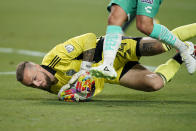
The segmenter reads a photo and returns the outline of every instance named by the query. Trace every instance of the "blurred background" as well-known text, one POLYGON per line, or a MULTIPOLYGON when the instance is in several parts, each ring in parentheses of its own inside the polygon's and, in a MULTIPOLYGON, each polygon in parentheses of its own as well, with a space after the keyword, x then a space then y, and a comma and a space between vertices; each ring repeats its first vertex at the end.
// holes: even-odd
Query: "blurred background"
MULTIPOLYGON (((196 95, 196 86, 195 75, 189 76, 183 64, 181 69, 177 74, 171 83, 170 83, 163 89, 157 93, 147 93, 135 91, 115 85, 106 84, 103 92, 94 98, 92 102, 86 103, 64 103, 57 100, 56 96, 43 91, 27 88, 16 81, 15 74, 16 65, 21 61, 32 61, 37 63, 41 63, 43 55, 57 44, 63 42, 69 38, 89 32, 93 32, 98 36, 105 35, 108 13, 106 9, 109 0, 17 0, 0 0, 0 92, 0 129, 3 130, 45 130, 49 130, 54 128, 59 131, 64 123, 68 123, 67 129, 82 130, 86 129, 91 130, 148 130, 152 131, 163 130, 195 130, 196 120, 196 95), (90 113, 87 120, 85 112, 90 113), (72 118, 73 116, 77 116, 70 120, 66 117, 72 118), (88 125, 91 121, 95 124, 88 125), (74 124, 77 120, 78 126, 74 124)), ((179 26, 194 23, 196 22, 196 0, 164 0, 156 17, 160 22, 171 30, 179 26)), ((150 66, 157 66, 173 56, 175 50, 153 57, 142 58, 141 63, 150 66)), ((145 36, 136 29, 135 21, 124 34, 128 36, 145 36)), ((196 38, 190 41, 196 43, 196 38)))
MULTIPOLYGON (((101 0, 97 1, 93 0, 70 0, 72 1, 64 0, 40 0, 28 0, 30 1, 23 0, 19 0, 15 1, 11 0, 1 0, 0 9, 0 46, 4 48, 25 49, 46 52, 57 44, 62 42, 70 38, 84 33, 91 32, 95 33, 97 36, 104 35, 106 30, 108 11, 107 13, 106 7, 110 0, 101 0)), ((195 5, 196 5, 194 0, 189 0, 188 2, 185 0, 178 1, 176 0, 169 1, 165 0, 162 4, 158 14, 156 17, 160 22, 162 24, 168 27, 170 30, 181 25, 192 23, 196 21, 195 13, 196 13, 195 5)), ((135 21, 129 28, 125 34, 129 36, 145 36, 136 30, 135 21)), ((10 67, 4 61, 1 65, 7 68, 10 67)), ((18 56, 15 60, 25 56, 16 55, 18 56)), ((35 61, 40 62, 41 58, 36 59, 35 61)), ((1 58, 6 54, 0 54, 1 58)), ((11 55, 10 53, 5 55, 11 55)), ((8 60, 6 57, 6 61, 8 60)))

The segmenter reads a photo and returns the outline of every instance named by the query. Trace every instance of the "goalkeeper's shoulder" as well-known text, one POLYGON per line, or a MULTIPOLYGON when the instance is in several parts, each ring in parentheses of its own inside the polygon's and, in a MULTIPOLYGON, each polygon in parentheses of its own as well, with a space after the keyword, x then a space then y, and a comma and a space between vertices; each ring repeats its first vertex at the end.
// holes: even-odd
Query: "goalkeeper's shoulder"
POLYGON ((95 33, 87 33, 77 36, 74 37, 68 40, 69 41, 74 41, 75 40, 76 41, 88 42, 90 39, 90 41, 93 40, 95 41, 97 39, 95 33), (88 40, 88 41, 87 41, 87 40, 88 40))
POLYGON ((96 39, 96 34, 94 33, 86 33, 82 35, 81 36, 81 37, 85 37, 93 39, 96 39))
POLYGON ((92 33, 87 33, 83 35, 89 37, 92 39, 96 39, 96 34, 91 32, 92 33))
POLYGON ((63 43, 66 45, 67 44, 71 44, 76 46, 80 46, 75 48, 80 48, 84 51, 91 49, 96 47, 97 38, 95 34, 93 33, 88 33, 84 34, 74 37, 70 39, 63 43))

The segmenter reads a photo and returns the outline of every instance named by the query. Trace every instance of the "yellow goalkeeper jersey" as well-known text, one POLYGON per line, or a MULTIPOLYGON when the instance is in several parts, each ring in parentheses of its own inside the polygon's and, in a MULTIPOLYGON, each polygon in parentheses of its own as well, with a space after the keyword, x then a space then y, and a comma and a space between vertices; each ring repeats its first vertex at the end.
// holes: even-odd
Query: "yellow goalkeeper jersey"
MULTIPOLYGON (((83 52, 90 49, 95 48, 96 48, 94 59, 95 63, 91 66, 97 66, 103 63, 102 57, 103 45, 103 38, 101 39, 97 39, 95 34, 91 33, 88 33, 83 35, 72 38, 68 40, 63 43, 57 45, 51 50, 47 53, 43 60, 41 65, 47 70, 49 71, 58 79, 58 83, 52 86, 50 92, 56 94, 57 94, 62 86, 68 83, 68 82, 71 78, 73 74, 79 71, 83 56, 83 52)), ((128 37, 124 37, 122 41, 121 46, 118 51, 117 54, 116 58, 114 62, 114 67, 117 72, 118 75, 116 79, 112 80, 106 80, 102 78, 95 78, 94 76, 95 82, 95 87, 96 87, 94 95, 95 95, 102 91, 104 87, 104 82, 111 83, 119 84, 119 78, 123 69, 124 65, 129 61, 138 61, 139 59, 136 54, 136 46, 137 40, 132 39, 128 37)))
MULTIPOLYGON (((80 70, 80 67, 82 60, 83 51, 88 50, 94 48, 96 48, 96 39, 97 41, 95 34, 91 33, 88 33, 83 35, 72 38, 68 40, 63 43, 57 45, 51 50, 47 53, 43 60, 41 65, 46 69, 54 74, 57 79, 58 79, 58 83, 52 86, 50 92, 56 94, 57 94, 60 89, 63 85, 67 84, 70 79, 71 79, 72 75, 80 70)), ((103 79, 97 79, 95 80, 96 86, 95 84, 96 88, 95 94, 96 94, 102 90, 104 82, 103 79)))

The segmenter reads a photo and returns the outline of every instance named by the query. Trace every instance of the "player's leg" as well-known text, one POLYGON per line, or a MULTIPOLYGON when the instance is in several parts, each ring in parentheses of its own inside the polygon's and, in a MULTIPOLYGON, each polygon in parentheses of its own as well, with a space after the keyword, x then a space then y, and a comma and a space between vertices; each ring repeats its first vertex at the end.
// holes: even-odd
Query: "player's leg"
POLYGON ((125 32, 135 19, 136 17, 136 15, 134 15, 130 17, 129 18, 124 24, 123 23, 122 30, 125 32))
POLYGON ((114 4, 115 5, 112 5, 110 14, 108 20, 108 24, 105 37, 103 49, 103 55, 104 59, 103 64, 97 67, 92 68, 90 71, 93 76, 99 77, 103 77, 108 79, 112 79, 116 77, 117 76, 116 72, 113 67, 113 63, 116 56, 117 51, 121 43, 122 37, 123 32, 121 27, 124 22, 127 18, 127 15, 125 11, 118 5, 114 4))
MULTIPOLYGON (((174 57, 170 59, 165 63, 158 66, 154 72, 154 73, 148 70, 144 67, 136 62, 128 62, 124 67, 121 73, 121 75, 119 79, 120 84, 126 87, 138 90, 145 91, 156 91, 160 89, 168 82, 173 78, 180 68, 182 63, 183 63, 182 58, 180 55, 180 53, 177 53, 174 57)), ((195 45, 195 49, 194 53, 196 53, 196 47, 195 45)))
POLYGON ((165 81, 165 82, 169 82, 174 76, 178 71, 180 68, 182 63, 183 63, 182 59, 180 55, 180 53, 177 53, 174 57, 170 59, 165 63, 158 66, 155 70, 155 72, 161 76, 165 81))
POLYGON ((133 68, 129 70, 121 77, 119 81, 120 81, 120 85, 133 89, 143 91, 149 92, 156 91, 160 89, 164 86, 164 82, 162 78, 157 74, 153 72, 150 71, 141 65, 140 64, 136 64, 133 68))
POLYGON ((151 91, 156 91, 162 88, 168 82, 173 78, 180 68, 180 67, 183 62, 181 57, 179 53, 177 53, 174 57, 170 59, 164 64, 162 64, 156 68, 155 72, 152 72, 147 69, 141 65, 139 64, 134 65, 130 70, 130 68, 128 68, 132 66, 128 65, 129 67, 126 67, 127 65, 125 65, 125 66, 121 74, 122 74, 120 78, 120 84, 124 86, 132 89, 150 92, 151 91))
MULTIPOLYGON (((181 53, 177 53, 174 57, 170 59, 165 63, 157 67, 155 71, 158 75, 159 73, 161 77, 162 76, 165 80, 165 82, 169 82, 174 76, 178 71, 180 69, 182 62, 183 64, 182 58, 180 54, 181 53)), ((196 46, 194 46, 195 50, 194 51, 194 56, 196 53, 196 46)))
POLYGON ((184 25, 176 28, 172 30, 172 33, 182 41, 186 41, 194 37, 196 37, 196 23, 191 23, 193 24, 184 25))
POLYGON ((194 73, 196 69, 196 60, 192 55, 194 51, 194 45, 191 43, 183 42, 176 37, 168 30, 164 26, 160 25, 154 25, 153 31, 150 35, 151 37, 156 38, 157 38, 162 41, 166 44, 168 44, 174 47, 178 50, 179 50, 187 69, 190 74, 194 73), (154 31, 156 30, 160 32, 158 32, 154 31), (168 39, 169 38, 171 39, 168 39))
MULTIPOLYGON (((143 37, 140 41, 140 45, 139 47, 141 55, 142 56, 150 56, 162 53, 162 52, 166 52, 172 49, 172 46, 162 43, 156 39, 154 39, 150 37, 143 37)), ((178 38, 182 41, 186 41, 194 37, 196 37, 196 23, 191 23, 193 24, 184 25, 176 28, 172 30, 172 33, 178 38)))
POLYGON ((167 44, 172 46, 179 50, 183 59, 185 62, 187 69, 189 73, 193 73, 196 69, 196 60, 191 56, 194 50, 193 45, 189 43, 185 43, 180 40, 168 30, 165 26, 158 24, 154 24, 153 22, 153 18, 156 14, 158 11, 161 1, 158 0, 150 2, 143 2, 139 0, 138 1, 138 6, 136 20, 136 24, 138 29, 145 34, 150 36, 154 38, 162 41, 167 44))
MULTIPOLYGON (((127 21, 123 24, 122 29, 125 33, 126 32, 128 28, 133 22, 136 18, 136 15, 131 15, 133 16, 129 16, 127 21)), ((155 24, 159 24, 160 23, 158 19, 153 18, 153 23, 155 24)))
POLYGON ((164 44, 158 40, 156 39, 150 38, 152 37, 143 37, 139 42, 139 51, 141 56, 152 56, 160 54, 165 52, 169 50, 171 48, 164 45, 166 44, 164 44))

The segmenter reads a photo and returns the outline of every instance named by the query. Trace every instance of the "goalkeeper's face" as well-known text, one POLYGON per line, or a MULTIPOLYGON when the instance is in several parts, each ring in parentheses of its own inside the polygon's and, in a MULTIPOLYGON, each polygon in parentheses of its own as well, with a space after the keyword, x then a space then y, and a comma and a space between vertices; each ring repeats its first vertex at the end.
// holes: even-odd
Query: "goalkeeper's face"
POLYGON ((45 71, 43 68, 38 65, 32 65, 34 66, 30 65, 32 66, 27 66, 24 71, 24 75, 23 82, 22 82, 24 85, 36 88, 42 89, 48 91, 49 91, 51 86, 54 82, 51 80, 49 72, 45 71))

